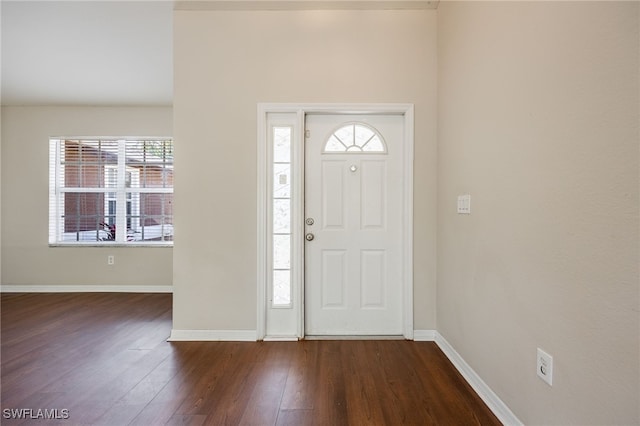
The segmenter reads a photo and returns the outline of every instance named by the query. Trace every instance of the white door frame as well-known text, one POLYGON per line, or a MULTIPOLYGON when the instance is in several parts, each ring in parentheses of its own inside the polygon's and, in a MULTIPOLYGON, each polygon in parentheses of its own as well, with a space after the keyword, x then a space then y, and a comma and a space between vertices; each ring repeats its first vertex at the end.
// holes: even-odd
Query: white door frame
POLYGON ((303 223, 304 219, 304 127, 306 114, 323 113, 352 115, 365 114, 396 114, 404 117, 404 126, 403 190, 403 222, 402 226, 403 250, 402 256, 403 294, 402 300, 403 336, 407 339, 413 339, 413 170, 414 148, 414 104, 379 103, 365 104, 310 104, 288 103, 259 103, 257 107, 257 278, 257 311, 256 340, 296 340, 304 337, 304 261, 303 244, 296 245, 295 239, 302 241, 304 233, 303 223), (292 325, 291 333, 284 336, 267 336, 267 308, 269 300, 267 292, 270 253, 272 249, 267 245, 270 213, 268 185, 271 181, 269 175, 271 167, 267 150, 268 142, 268 115, 277 113, 285 113, 295 117, 294 134, 294 144, 299 144, 292 161, 292 180, 298 182, 294 191, 293 209, 299 217, 294 218, 294 247, 300 247, 293 256, 294 270, 292 300, 296 324, 292 325))

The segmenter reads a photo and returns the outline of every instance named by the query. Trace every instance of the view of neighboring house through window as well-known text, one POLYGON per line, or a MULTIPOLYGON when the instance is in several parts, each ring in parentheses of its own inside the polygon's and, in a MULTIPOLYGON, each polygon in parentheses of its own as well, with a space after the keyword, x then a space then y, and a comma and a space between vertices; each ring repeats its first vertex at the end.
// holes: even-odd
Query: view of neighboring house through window
POLYGON ((169 139, 69 139, 50 139, 50 180, 49 244, 173 244, 173 141, 169 139))

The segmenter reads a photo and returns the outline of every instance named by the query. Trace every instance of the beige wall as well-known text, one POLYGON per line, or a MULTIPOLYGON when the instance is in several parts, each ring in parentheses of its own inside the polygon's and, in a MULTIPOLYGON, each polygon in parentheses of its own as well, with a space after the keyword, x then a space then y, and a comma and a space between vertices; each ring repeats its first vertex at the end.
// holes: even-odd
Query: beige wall
POLYGON ((439 162, 437 329, 526 425, 639 424, 639 234, 638 203, 639 180, 639 3, 515 2, 441 2, 438 11, 439 83, 438 158, 439 162), (535 376, 536 347, 541 347, 554 357, 554 384, 549 387, 535 376), (456 195, 468 193, 472 195, 470 216, 455 214, 456 195))
POLYGON ((174 57, 175 69, 174 122, 176 146, 174 289, 174 329, 256 330, 256 292, 257 102, 399 102, 415 104, 415 216, 419 218, 415 224, 415 326, 419 329, 433 329, 435 325, 435 250, 436 152, 435 148, 436 90, 436 11, 333 11, 177 11, 174 16, 174 57))
POLYGON ((53 136, 172 136, 172 109, 164 107, 149 108, 33 107, 2 107, 2 192, 2 285, 76 285, 80 286, 105 285, 172 286, 172 248, 103 248, 85 247, 81 248, 63 247, 49 248, 48 243, 48 139, 53 136), (115 255, 116 267, 107 265, 107 255, 115 255))

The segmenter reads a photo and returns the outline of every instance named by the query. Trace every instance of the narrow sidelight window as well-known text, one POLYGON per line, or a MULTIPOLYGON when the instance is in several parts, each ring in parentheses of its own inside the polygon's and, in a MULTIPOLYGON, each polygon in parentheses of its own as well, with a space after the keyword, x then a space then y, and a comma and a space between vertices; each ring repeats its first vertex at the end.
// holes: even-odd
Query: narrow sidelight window
POLYGON ((277 307, 291 307, 291 284, 292 278, 291 259, 292 235, 291 162, 293 128, 289 126, 273 126, 271 135, 272 143, 272 168, 273 172, 272 207, 272 230, 271 234, 272 244, 272 306, 277 307))

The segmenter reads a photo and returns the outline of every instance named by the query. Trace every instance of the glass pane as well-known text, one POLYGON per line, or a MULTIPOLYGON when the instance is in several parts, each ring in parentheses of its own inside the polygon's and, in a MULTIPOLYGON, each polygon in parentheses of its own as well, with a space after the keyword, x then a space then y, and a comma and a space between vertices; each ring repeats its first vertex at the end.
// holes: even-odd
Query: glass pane
POLYGON ((273 271, 273 305, 289 305, 291 302, 291 274, 289 270, 283 271, 273 271))
POLYGON ((61 151, 60 154, 61 164, 64 170, 64 179, 61 186, 80 188, 97 188, 104 187, 105 183, 105 169, 116 165, 117 161, 117 141, 85 140, 66 140, 60 146, 61 151))
POLYGON ((115 201, 105 203, 104 193, 64 193, 64 213, 62 223, 63 228, 62 237, 62 241, 113 241, 115 238, 115 215, 110 212, 112 205, 115 210, 115 201))
POLYGON ((273 233, 289 233, 291 228, 290 224, 291 222, 291 214, 290 199, 274 199, 273 218, 273 233))
POLYGON ((72 165, 66 165, 65 168, 64 185, 69 188, 99 188, 104 186, 104 168, 98 165, 80 164, 76 164, 72 165))
POLYGON ((370 128, 360 125, 355 125, 355 144, 361 147, 365 145, 375 134, 370 128))
POLYGON ((273 153, 274 162, 287 163, 291 161, 291 149, 292 127, 273 127, 273 153))
POLYGON ((131 222, 144 221, 153 221, 154 225, 141 225, 135 230, 129 228, 127 231, 127 241, 160 242, 169 241, 173 241, 173 225, 170 217, 162 216, 145 216, 144 219, 136 216, 131 216, 131 222))
POLYGON ((141 163, 154 164, 173 164, 173 142, 170 140, 142 140, 138 141, 132 140, 127 140, 125 144, 126 162, 128 164, 137 164, 141 163))
POLYGON ((126 141, 126 145, 125 152, 126 156, 127 174, 130 174, 130 183, 127 187, 173 187, 173 145, 172 141, 162 140, 145 140, 143 141, 126 141))
POLYGON ((168 188, 173 187, 173 166, 161 165, 153 165, 145 164, 136 166, 129 165, 127 169, 132 170, 131 186, 126 187, 153 188, 168 188))
POLYGON ((273 182, 274 186, 273 191, 274 189, 273 197, 277 198, 281 198, 290 197, 291 190, 290 179, 290 171, 291 167, 290 164, 273 164, 274 175, 273 182))
POLYGON ((273 269, 290 269, 290 253, 291 239, 290 235, 273 235, 273 269))
POLYGON ((363 151, 370 152, 385 152, 385 150, 384 146, 382 142, 377 135, 371 139, 367 144, 363 146, 363 151))
POLYGON ((347 149, 346 148, 336 137, 332 135, 326 143, 324 151, 327 152, 343 152, 347 149))
POLYGON ((127 241, 173 241, 173 215, 172 208, 173 194, 141 193, 139 194, 131 193, 132 197, 127 203, 127 241))
MULTIPOLYGON (((104 171, 105 175, 105 187, 110 188, 116 188, 117 186, 117 167, 113 166, 107 166, 104 171)), ((113 195, 113 198, 115 198, 115 195, 113 195)))
POLYGON ((348 125, 341 128, 334 132, 334 136, 338 138, 346 147, 348 147, 354 144, 354 125, 348 125))

